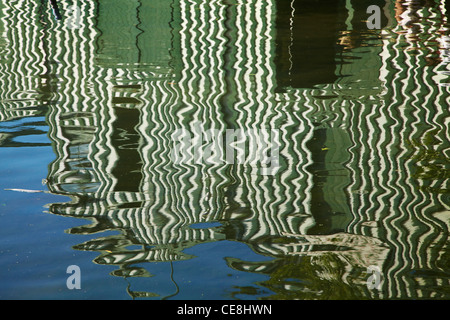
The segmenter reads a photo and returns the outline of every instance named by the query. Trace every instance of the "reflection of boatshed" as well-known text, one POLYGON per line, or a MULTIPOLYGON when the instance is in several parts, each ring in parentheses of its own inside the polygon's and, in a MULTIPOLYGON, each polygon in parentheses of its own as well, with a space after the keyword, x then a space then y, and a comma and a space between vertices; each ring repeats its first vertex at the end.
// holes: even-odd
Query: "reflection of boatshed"
MULTIPOLYGON (((182 243, 191 245, 207 241, 216 241, 228 238, 248 242, 267 237, 280 237, 281 232, 295 233, 311 224, 306 197, 296 192, 287 183, 273 186, 270 177, 257 176, 243 166, 232 167, 222 164, 209 166, 187 165, 176 168, 170 161, 170 133, 184 123, 201 120, 208 126, 223 128, 216 118, 220 108, 230 108, 230 113, 251 108, 252 117, 263 126, 277 127, 277 123, 269 118, 284 117, 271 104, 274 86, 271 70, 273 66, 270 48, 273 30, 269 29, 275 8, 273 4, 221 7, 180 2, 173 21, 180 21, 174 30, 181 30, 172 37, 164 35, 159 43, 167 45, 167 39, 178 39, 173 49, 178 50, 179 61, 167 61, 164 57, 152 55, 151 42, 142 41, 146 36, 155 39, 142 21, 153 21, 154 10, 124 2, 120 14, 133 21, 111 23, 114 13, 100 5, 97 19, 87 15, 83 22, 97 33, 85 43, 93 47, 83 59, 91 63, 88 78, 68 80, 68 85, 83 89, 89 87, 89 94, 72 104, 60 104, 49 117, 58 157, 51 167, 48 179, 51 190, 58 193, 77 195, 74 203, 52 205, 51 210, 55 213, 94 219, 93 225, 74 229, 73 232, 95 232, 101 226, 128 230, 127 234, 139 243, 155 247, 148 252, 165 249, 174 259, 182 243), (257 51, 240 54, 228 52, 225 36, 227 32, 236 49, 244 51, 250 40, 257 51), (254 86, 247 87, 238 81, 225 86, 222 79, 233 69, 238 79, 250 79, 254 86), (172 63, 184 66, 177 74, 175 84, 172 73, 156 73, 158 65, 167 66, 172 63), (244 181, 246 185, 235 184, 225 188, 222 181, 226 170, 232 170, 238 181, 244 181), (194 223, 224 220, 225 226, 200 229, 190 228, 194 223), (135 35, 133 42, 114 28, 121 29, 121 24, 136 25, 131 34, 135 35), (276 192, 287 193, 286 203, 277 204, 276 192), (219 51, 213 54, 207 49, 210 42, 215 42, 219 51), (235 93, 222 102, 216 98, 226 94, 228 89, 235 93), (221 57, 226 54, 231 59, 225 67, 221 57), (225 193, 237 195, 222 200, 218 197, 225 193), (252 25, 247 27, 241 22, 251 17, 252 25), (263 12, 265 19, 252 19, 263 12), (233 28, 226 29, 227 22, 235 23, 233 28), (261 185, 263 189, 252 190, 253 185, 261 185), (269 32, 265 38, 260 36, 262 30, 269 32), (185 117, 178 115, 187 108, 185 117), (201 110, 202 119, 195 119, 201 110), (235 18, 228 21, 225 14, 235 18), (190 31, 194 24, 195 32, 190 31)), ((288 246, 261 246, 262 253, 280 254, 293 249, 288 246)), ((292 155, 283 151, 288 163, 301 163, 302 153, 292 155)), ((228 125, 245 127, 251 125, 245 116, 228 125)), ((99 261, 117 261, 112 252, 105 253, 99 261)), ((296 188, 300 188, 307 175, 302 174, 295 179, 296 188)), ((79 248, 92 248, 93 243, 89 242, 79 248)), ((158 19, 171 16, 162 13, 158 19)), ((157 255, 162 259, 167 255, 157 255)))
MULTIPOLYGON (((441 65, 411 74, 414 65, 424 67, 424 55, 406 56, 402 47, 387 40, 376 47, 352 38, 353 26, 361 22, 362 10, 355 1, 347 0, 345 8, 327 7, 319 21, 328 21, 336 15, 335 25, 345 26, 347 33, 333 35, 332 30, 321 30, 316 35, 327 44, 325 49, 308 47, 307 35, 295 31, 296 23, 303 23, 305 13, 290 6, 287 1, 249 1, 237 6, 224 4, 220 1, 191 2, 185 1, 119 1, 113 6, 91 1, 81 2, 81 29, 68 29, 65 25, 41 16, 40 8, 33 8, 30 20, 20 21, 25 28, 15 28, 16 19, 5 21, 6 41, 13 45, 5 49, 17 63, 0 75, 0 86, 9 90, 8 83, 14 83, 19 90, 31 95, 31 102, 21 93, 6 91, 2 98, 17 95, 27 107, 13 101, 1 102, 0 121, 36 114, 35 101, 48 102, 47 122, 57 159, 49 166, 48 187, 54 193, 72 195, 73 202, 49 206, 52 213, 90 219, 92 224, 71 229, 71 233, 92 234, 106 230, 120 230, 122 234, 96 239, 77 245, 76 249, 102 252, 94 262, 121 266, 115 276, 144 276, 148 274, 132 265, 140 262, 175 261, 193 258, 183 251, 199 243, 226 240, 246 242, 256 253, 274 258, 269 262, 227 261, 231 267, 245 271, 266 273, 275 277, 307 265, 323 281, 337 282, 350 275, 361 281, 363 264, 386 264, 387 296, 396 296, 398 279, 411 269, 425 269, 438 260, 438 250, 425 244, 446 242, 446 235, 429 233, 427 224, 436 221, 430 214, 439 204, 441 197, 411 188, 411 155, 399 134, 419 139, 413 129, 421 121, 412 114, 423 112, 419 104, 427 98, 410 90, 418 78, 427 84, 441 65), (170 159, 171 132, 199 121, 206 127, 225 129, 278 128, 283 135, 280 148, 281 168, 277 176, 260 176, 256 167, 220 163, 175 165, 170 159), (327 53, 315 59, 323 77, 310 77, 317 65, 305 63, 305 53, 315 55, 323 49, 327 53), (403 225, 411 211, 422 218, 413 226, 403 225), (288 37, 281 37, 274 31, 282 23, 288 37), (414 112, 404 113, 404 97, 410 102, 414 112), (45 44, 29 41, 20 40, 45 38, 45 44), (343 38, 344 49, 333 42, 343 38), (206 222, 206 228, 194 228, 200 222, 206 222), (386 241, 393 246, 387 249, 379 239, 386 241), (23 56, 27 57, 27 69, 22 66, 23 56), (392 99, 388 104, 377 98, 392 99), (401 254, 411 255, 403 262, 401 254), (371 250, 361 250, 361 243, 371 250), (297 258, 306 257, 300 264, 297 258)), ((441 102, 448 102, 448 92, 442 86, 430 87, 437 111, 429 110, 425 117, 433 130, 440 130, 445 118, 441 102)), ((8 16, 27 17, 25 0, 0 4, 8 16)), ((440 181, 436 178, 427 187, 436 187, 440 181)), ((286 286, 280 291, 295 292, 295 288, 286 286)), ((392 7, 381 5, 392 17, 392 7)))
MULTIPOLYGON (((188 93, 192 84, 208 83, 202 90, 213 98, 225 92, 219 85, 223 67, 222 62, 214 57, 205 49, 208 41, 225 41, 216 36, 225 34, 224 19, 220 14, 226 12, 209 12, 211 25, 200 23, 195 3, 192 8, 179 11, 181 23, 176 29, 181 28, 184 32, 176 36, 179 42, 175 47, 188 52, 178 52, 185 67, 177 77, 179 81, 176 87, 170 78, 145 76, 142 82, 142 72, 153 72, 157 62, 140 60, 138 56, 121 53, 123 48, 114 46, 115 41, 127 44, 135 51, 146 51, 152 44, 143 42, 143 48, 135 47, 145 33, 134 32, 139 41, 119 40, 121 36, 106 27, 114 13, 99 8, 98 38, 92 40, 92 45, 100 44, 94 55, 94 60, 90 57, 85 61, 94 61, 92 73, 111 82, 109 87, 92 79, 98 94, 98 100, 93 100, 91 113, 77 114, 78 130, 76 123, 68 115, 62 116, 71 125, 65 125, 55 117, 53 122, 63 134, 59 137, 54 135, 55 142, 67 140, 71 147, 57 151, 61 155, 53 164, 49 178, 51 188, 56 192, 80 194, 76 203, 53 206, 54 213, 102 219, 106 216, 114 227, 124 227, 133 229, 134 236, 142 241, 155 244, 172 243, 176 241, 213 241, 223 239, 224 235, 208 229, 192 229, 185 227, 195 223, 231 217, 240 217, 256 219, 261 221, 254 225, 251 220, 241 227, 248 237, 260 237, 274 230, 265 220, 271 212, 258 216, 252 210, 244 214, 237 212, 224 213, 222 206, 211 194, 220 184, 220 179, 205 185, 202 181, 207 168, 191 167, 180 168, 195 178, 188 179, 177 175, 170 163, 168 149, 170 133, 181 124, 177 114, 186 104, 195 111, 216 101, 204 101, 202 96, 188 93), (91 127, 94 131, 79 127, 82 116, 91 119, 91 127), (107 61, 124 58, 123 68, 117 68, 117 61, 108 66, 107 61), (197 33, 191 34, 188 30, 191 22, 198 24, 197 33), (219 76, 210 84, 210 70, 214 70, 219 76), (134 221, 140 215, 148 216, 146 221, 134 221), (159 170, 170 170, 175 172, 174 177, 159 170), (175 207, 166 197, 174 197, 171 201, 180 202, 175 207), (68 170, 64 163, 70 163, 74 170, 68 170), (69 127, 73 130, 68 140, 65 135, 69 133, 69 127), (109 105, 107 109, 102 107, 103 102, 109 105), (169 224, 160 224, 165 220, 169 224), (190 211, 197 206, 197 211, 190 211)), ((128 10, 131 16, 137 12, 143 16, 134 22, 137 28, 144 30, 138 20, 152 21, 154 11, 136 7, 124 2, 123 11, 128 10)), ((249 95, 250 101, 236 101, 244 107, 255 103, 261 96, 250 87, 242 95, 249 95)), ((238 45, 243 47, 247 30, 239 29, 233 36, 238 45)), ((261 44, 269 41, 250 31, 249 35, 255 42, 257 48, 264 49, 261 44)), ((301 220, 300 216, 289 219, 296 222, 290 227, 281 227, 283 231, 296 232, 301 220)), ((237 10, 241 20, 253 8, 250 4, 247 8, 237 10)), ((270 5, 265 8, 268 18, 274 6, 270 5)), ((245 57, 238 56, 235 63, 245 63, 245 57)), ((256 81, 259 85, 271 85, 264 79, 256 81)), ((249 52, 246 59, 261 59, 249 52)), ((242 69, 245 77, 255 71, 242 69)), ((261 111, 269 107, 268 102, 262 102, 261 111)), ((263 29, 267 22, 262 21, 256 28, 263 29)), ((272 58, 263 52, 264 62, 272 58)), ((268 79, 269 69, 262 76, 268 79)), ((216 167, 217 174, 225 168, 216 167)), ((141 56, 151 57, 151 51, 141 56)), ((237 83, 231 90, 238 90, 237 83)), ((86 21, 95 21, 87 16, 86 21)), ((171 39, 166 34, 163 39, 171 39)), ((216 114, 210 113, 213 120, 216 114)))

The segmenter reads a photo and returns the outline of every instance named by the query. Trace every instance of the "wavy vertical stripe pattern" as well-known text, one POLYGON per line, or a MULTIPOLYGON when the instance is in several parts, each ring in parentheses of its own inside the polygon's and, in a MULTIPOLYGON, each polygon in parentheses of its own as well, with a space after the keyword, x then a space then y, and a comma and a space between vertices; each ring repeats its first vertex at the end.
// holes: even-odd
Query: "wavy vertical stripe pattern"
MULTIPOLYGON (((117 265, 116 276, 143 276, 133 264, 194 259, 185 250, 201 243, 226 240, 244 243, 259 254, 272 260, 259 262, 227 259, 230 268, 269 275, 270 280, 262 284, 273 292, 271 298, 324 294, 322 289, 289 283, 290 275, 273 271, 306 265, 314 272, 318 283, 327 283, 329 288, 349 287, 357 297, 390 298, 414 297, 419 298, 446 297, 443 291, 426 288, 450 285, 444 258, 448 251, 449 213, 448 195, 449 185, 449 43, 445 7, 438 4, 417 10, 414 1, 400 1, 403 12, 388 3, 383 11, 398 20, 384 29, 371 31, 363 46, 346 49, 346 63, 337 71, 338 81, 313 88, 288 88, 283 92, 276 91, 277 1, 256 0, 227 2, 216 0, 131 1, 117 0, 113 6, 99 1, 59 2, 62 14, 69 14, 71 5, 78 6, 77 26, 68 25, 68 19, 54 20, 48 2, 35 6, 28 1, 21 0, 1 4, 4 41, 1 54, 8 62, 0 62, 0 124, 19 119, 45 117, 56 158, 50 165, 46 184, 52 193, 71 196, 72 202, 51 204, 50 213, 88 219, 92 223, 69 230, 73 233, 94 235, 92 240, 76 245, 76 249, 100 252, 94 263, 117 265), (261 163, 203 159, 196 151, 210 147, 213 140, 204 139, 206 130, 223 134, 229 130, 260 134, 265 146, 271 146, 271 131, 279 134, 279 170, 274 175, 261 175, 261 163), (177 129, 189 133, 189 156, 180 162, 173 161, 177 129), (366 267, 376 265, 382 270, 383 280, 379 290, 368 289, 366 267), (408 22, 420 27, 427 39, 419 39, 405 26, 408 22), (119 230, 121 234, 102 237, 94 234, 107 230, 119 230), (438 270, 439 277, 427 277, 429 270, 438 270), (276 285, 276 277, 282 277, 284 285, 276 285), (429 52, 430 45, 441 55, 429 52), (126 248, 134 243, 141 249, 126 248)), ((352 31, 353 1, 347 1, 346 27, 352 31)), ((212 139, 226 151, 220 135, 212 139)), ((297 13, 292 3, 291 19, 297 13)))

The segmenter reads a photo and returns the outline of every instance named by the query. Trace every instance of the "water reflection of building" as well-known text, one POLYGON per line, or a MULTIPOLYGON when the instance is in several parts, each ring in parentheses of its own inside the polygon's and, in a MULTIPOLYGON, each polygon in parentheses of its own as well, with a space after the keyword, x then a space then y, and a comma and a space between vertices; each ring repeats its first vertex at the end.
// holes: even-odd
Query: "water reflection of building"
MULTIPOLYGON (((77 202, 53 207, 56 213, 93 218, 98 222, 92 226, 96 232, 99 224, 106 224, 110 228, 128 228, 135 242, 153 247, 145 253, 137 252, 138 259, 167 261, 187 258, 182 249, 206 241, 215 241, 227 238, 250 242, 266 237, 279 237, 282 232, 297 234, 304 220, 312 219, 310 215, 301 213, 286 220, 287 210, 280 210, 280 217, 273 216, 267 208, 293 205, 303 212, 302 198, 285 185, 276 186, 279 192, 292 192, 285 204, 276 204, 277 200, 273 195, 273 178, 258 175, 259 168, 218 164, 183 165, 175 166, 170 160, 170 133, 181 126, 200 121, 205 127, 222 128, 249 128, 254 125, 274 127, 276 118, 284 116, 273 107, 273 73, 269 47, 273 31, 268 23, 274 9, 273 4, 255 7, 252 3, 232 10, 225 6, 181 2, 175 11, 166 14, 180 14, 173 23, 179 33, 159 35, 162 40, 170 39, 175 45, 166 49, 176 51, 178 58, 166 61, 166 65, 179 65, 183 67, 176 75, 169 72, 158 73, 161 62, 144 61, 129 52, 129 47, 136 49, 127 32, 123 42, 119 36, 123 26, 99 29, 110 13, 99 8, 98 37, 94 40, 100 44, 95 55, 79 59, 98 61, 92 67, 93 75, 111 83, 98 83, 93 86, 98 92, 94 101, 85 101, 82 105, 98 108, 98 112, 74 114, 61 109, 61 116, 67 121, 63 122, 56 116, 50 120, 61 130, 61 136, 54 136, 55 142, 67 141, 66 150, 61 150, 49 176, 50 185, 54 192, 77 194, 77 202), (226 224, 220 228, 195 229, 191 227, 194 223, 220 221, 226 224), (235 27, 225 29, 226 15, 236 15, 235 27), (250 17, 256 32, 249 33, 242 25, 250 17), (220 114, 238 114, 236 118, 222 121, 220 114), (257 54, 248 50, 248 40, 257 48, 257 54), (261 9, 266 17, 260 21, 254 18, 261 9), (225 82, 226 78, 247 79, 249 83, 237 81, 225 82), (212 43, 218 48, 212 55, 207 49, 212 43), (223 56, 230 56, 230 64, 224 67, 223 56), (123 43, 130 45, 116 50, 116 42, 123 43), (236 45, 230 50, 225 45, 227 40, 236 45), (262 185, 262 189, 253 189, 253 185, 262 185), (245 52, 238 55, 232 49, 245 52), (232 179, 241 182, 229 184, 232 179), (202 23, 205 17, 209 24, 202 23), (225 72, 236 72, 234 76, 225 72)), ((121 249, 117 252, 105 253, 96 260, 103 263, 117 263, 120 256, 127 265, 133 262, 135 254, 121 249)), ((262 253, 280 254, 293 249, 288 246, 261 245, 254 248, 262 253)), ((139 7, 139 14, 145 15, 144 10, 138 3, 125 5, 120 11, 128 10, 131 16, 139 7)), ((172 10, 171 6, 161 3, 158 10, 172 10)), ((102 247, 102 242, 95 241, 82 245, 92 249, 94 242, 102 247)), ((146 29, 139 23, 139 29, 143 35, 146 29)), ((153 11, 148 11, 145 21, 153 21, 147 16, 153 11)), ((97 80, 84 79, 93 83, 97 80)))
MULTIPOLYGON (((445 106, 449 103, 446 87, 428 85, 447 64, 426 68, 426 54, 409 55, 390 29, 367 32, 360 26, 364 8, 359 2, 347 1, 345 7, 327 5, 317 14, 300 10, 298 2, 251 1, 235 5, 214 1, 158 1, 146 2, 122 0, 111 6, 80 1, 82 29, 68 29, 64 23, 51 21, 43 7, 30 8, 23 2, 2 5, 8 16, 16 16, 28 32, 39 35, 40 42, 16 40, 16 33, 9 31, 11 55, 21 63, 23 55, 50 88, 42 100, 50 104, 47 118, 57 158, 50 166, 48 186, 52 192, 73 196, 73 202, 50 206, 53 213, 90 219, 92 224, 71 229, 72 233, 92 234, 105 230, 120 230, 122 234, 95 239, 78 245, 76 249, 98 251, 97 263, 117 265, 116 276, 147 276, 149 271, 136 267, 140 262, 173 261, 193 258, 183 250, 199 243, 227 239, 247 243, 255 252, 275 259, 257 263, 230 258, 227 262, 234 269, 269 274, 272 279, 263 284, 276 293, 275 297, 366 297, 427 296, 427 270, 442 269, 444 275, 435 281, 448 282, 439 254, 448 241, 443 194, 432 190, 449 190, 443 179, 447 171, 434 168, 434 162, 444 166, 449 158, 428 158, 430 148, 444 156, 445 144, 422 145, 421 118, 426 119, 426 133, 438 141, 445 141, 445 106), (171 131, 199 121, 206 127, 219 129, 278 128, 282 134, 281 158, 283 167, 276 176, 260 176, 257 167, 223 164, 174 165, 170 160, 171 131), (366 267, 378 264, 387 275, 381 293, 366 289, 366 267), (306 25, 329 25, 313 35, 323 47, 307 47, 307 34, 297 30, 306 25), (431 90, 424 96, 413 83, 418 79, 431 90), (435 110, 424 110, 421 104, 429 101, 433 96, 435 110), (199 222, 220 222, 220 226, 196 227, 199 222), (335 43, 343 36, 350 45, 343 48, 335 43), (139 245, 140 249, 129 250, 130 245, 139 245), (412 269, 418 276, 408 275, 412 269), (429 168, 425 173, 417 168, 429 168)), ((15 81, 36 80, 13 63, 13 70, 5 72, 15 81)), ((392 16, 393 8, 378 1, 381 7, 392 16)), ((427 11, 441 17, 437 6, 431 6, 427 11)), ((390 22, 389 15, 383 18, 383 25, 390 22)), ((7 87, 8 79, 2 78, 2 87, 7 87)))
MULTIPOLYGON (((391 245, 390 257, 382 266, 390 281, 385 288, 386 297, 414 296, 427 298, 431 293, 427 287, 434 287, 449 283, 448 269, 444 267, 448 241, 448 204, 445 198, 448 191, 448 174, 449 158, 444 154, 449 145, 446 130, 442 123, 449 106, 448 83, 448 62, 443 42, 448 29, 445 5, 440 2, 414 4, 418 34, 419 42, 411 42, 411 32, 404 32, 404 24, 393 22, 394 8, 411 5, 413 1, 399 1, 396 5, 389 3, 381 7, 388 16, 386 28, 363 38, 361 45, 355 45, 345 51, 346 60, 351 63, 345 64, 339 74, 347 76, 337 80, 340 96, 339 108, 330 109, 335 113, 333 126, 339 126, 349 133, 351 144, 347 147, 349 159, 346 166, 351 176, 347 188, 350 211, 354 217, 345 230, 351 233, 373 236, 391 245), (438 270, 438 279, 426 276, 431 269, 438 270), (433 245, 438 243, 442 245, 438 251, 433 245), (405 252, 411 253, 405 261, 405 252), (368 61, 367 57, 378 58, 368 61), (378 42, 377 36, 383 40, 378 42), (373 54, 365 55, 368 51, 373 54)), ((410 15, 404 14, 403 19, 411 19, 410 15)))

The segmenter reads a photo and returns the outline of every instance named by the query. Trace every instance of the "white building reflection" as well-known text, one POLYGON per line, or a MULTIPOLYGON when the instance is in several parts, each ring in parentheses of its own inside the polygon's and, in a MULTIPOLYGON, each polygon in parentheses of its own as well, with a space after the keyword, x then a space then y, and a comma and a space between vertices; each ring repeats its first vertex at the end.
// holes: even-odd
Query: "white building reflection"
POLYGON ((258 263, 228 258, 229 267, 272 275, 265 285, 274 292, 274 297, 330 297, 339 293, 359 297, 429 297, 428 285, 449 285, 448 271, 442 259, 448 252, 448 206, 443 199, 448 193, 448 139, 448 57, 447 4, 430 3, 417 10, 412 1, 370 1, 383 8, 383 30, 364 30, 365 6, 359 2, 347 0, 344 6, 325 6, 318 12, 309 1, 239 1, 234 4, 221 1, 116 1, 114 6, 93 2, 73 1, 80 9, 80 28, 68 28, 64 15, 71 2, 59 3, 63 20, 53 21, 46 3, 32 8, 25 0, 1 4, 5 43, 3 52, 13 63, 0 64, 1 107, 0 121, 40 115, 43 105, 56 158, 49 168, 48 185, 50 192, 72 196, 73 202, 50 206, 51 213, 91 219, 90 225, 73 228, 72 233, 93 234, 105 230, 121 230, 121 235, 95 238, 75 248, 100 252, 94 262, 119 266, 113 275, 147 277, 151 271, 133 266, 139 263, 192 259, 184 250, 204 242, 230 240, 246 243, 257 253, 274 259, 258 263), (226 163, 174 164, 170 157, 172 131, 200 122, 204 127, 247 130, 273 127, 281 132, 281 169, 276 176, 260 176, 259 167, 226 163), (385 277, 381 292, 366 289, 366 269, 370 265, 380 266, 385 277), (312 284, 289 284, 290 273, 312 284), (442 277, 426 277, 428 270, 440 270, 442 277), (220 223, 210 227, 196 228, 197 223, 220 223), (141 249, 129 250, 130 245, 139 245, 141 249))

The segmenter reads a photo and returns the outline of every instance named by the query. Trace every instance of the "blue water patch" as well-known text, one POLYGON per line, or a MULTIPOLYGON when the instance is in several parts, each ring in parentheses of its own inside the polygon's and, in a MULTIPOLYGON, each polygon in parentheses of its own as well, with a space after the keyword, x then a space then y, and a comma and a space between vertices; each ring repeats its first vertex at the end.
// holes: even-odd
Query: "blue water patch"
POLYGON ((219 222, 203 222, 201 223, 197 223, 190 225, 191 228, 196 229, 205 229, 222 226, 223 225, 219 222))
POLYGON ((70 201, 68 197, 50 194, 42 181, 47 175, 47 165, 52 159, 52 151, 47 147, 35 147, 31 148, 0 148, 0 159, 14 159, 14 161, 2 161, 2 167, 0 173, 0 217, 2 224, 0 231, 0 264, 2 268, 0 275, 0 299, 87 299, 100 297, 120 299, 130 297, 121 290, 115 291, 111 288, 123 288, 115 283, 123 280, 111 277, 108 270, 112 271, 114 267, 94 265, 92 261, 98 253, 74 250, 73 247, 83 241, 93 239, 93 235, 79 235, 75 236, 67 233, 70 228, 91 223, 85 219, 70 218, 47 213, 47 205, 51 203, 62 203, 70 201), (80 290, 69 290, 66 283, 69 276, 66 271, 69 265, 78 265, 82 270, 80 290))
POLYGON ((147 293, 148 298, 178 300, 226 300, 236 298, 243 299, 255 299, 267 296, 273 293, 257 283, 267 280, 269 276, 255 273, 251 274, 231 269, 227 262, 227 257, 234 257, 244 259, 266 259, 254 253, 247 245, 238 242, 228 241, 220 241, 200 244, 184 251, 196 257, 188 260, 173 262, 147 263, 139 265, 149 271, 152 277, 142 278, 130 278, 126 280, 130 285, 127 290, 134 292, 147 293), (254 288, 251 295, 241 293, 242 289, 254 288))

